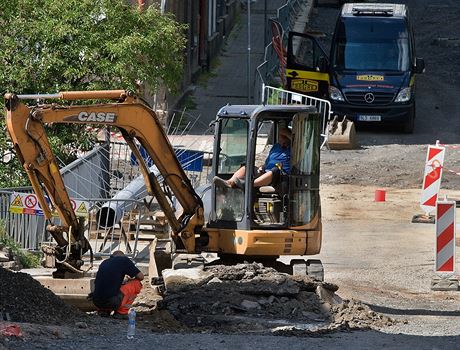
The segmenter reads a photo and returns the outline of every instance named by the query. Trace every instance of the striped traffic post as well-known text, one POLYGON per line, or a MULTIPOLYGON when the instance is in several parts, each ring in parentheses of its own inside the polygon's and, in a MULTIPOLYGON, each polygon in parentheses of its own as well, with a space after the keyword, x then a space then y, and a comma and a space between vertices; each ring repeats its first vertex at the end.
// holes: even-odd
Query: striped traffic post
POLYGON ((432 280, 432 290, 457 290, 459 285, 458 279, 455 278, 455 257, 456 217, 455 213, 456 207, 456 202, 454 201, 444 200, 446 201, 437 201, 436 210, 436 220, 435 267, 435 272, 438 276, 432 280))
POLYGON ((425 168, 420 206, 427 216, 435 210, 441 182, 445 150, 445 147, 441 147, 438 142, 436 146, 429 145, 425 164, 425 168))
POLYGON ((435 271, 438 273, 455 273, 455 233, 456 229, 455 224, 455 215, 456 201, 437 201, 436 220, 436 256, 435 271))

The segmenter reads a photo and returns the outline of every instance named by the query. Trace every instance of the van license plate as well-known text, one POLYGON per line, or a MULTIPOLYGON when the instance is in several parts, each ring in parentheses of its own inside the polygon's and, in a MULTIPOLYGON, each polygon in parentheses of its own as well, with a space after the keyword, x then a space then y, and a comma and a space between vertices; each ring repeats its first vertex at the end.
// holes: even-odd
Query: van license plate
POLYGON ((381 121, 381 116, 379 115, 358 115, 358 121, 381 121))

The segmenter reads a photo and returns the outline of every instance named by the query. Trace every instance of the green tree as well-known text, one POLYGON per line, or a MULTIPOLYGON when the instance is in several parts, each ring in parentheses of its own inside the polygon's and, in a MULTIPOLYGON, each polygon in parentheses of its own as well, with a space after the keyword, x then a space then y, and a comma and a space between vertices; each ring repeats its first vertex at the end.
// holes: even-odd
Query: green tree
MULTIPOLYGON (((1 2, 0 21, 0 93, 13 92, 18 94, 35 93, 49 93, 70 90, 126 89, 138 91, 140 86, 146 86, 152 93, 161 83, 173 90, 181 78, 183 66, 183 52, 185 45, 185 27, 176 22, 171 15, 162 15, 156 6, 150 6, 142 12, 124 0, 4 0, 1 2)), ((51 140, 56 154, 67 161, 75 159, 76 150, 91 146, 90 134, 84 137, 80 126, 57 127, 50 128, 51 140)), ((17 161, 7 163, 0 163, 0 187, 27 184, 17 161)), ((0 136, 0 155, 7 153, 9 148, 7 135, 4 131, 0 136)), ((0 123, 4 130, 3 98, 1 100, 0 123)))

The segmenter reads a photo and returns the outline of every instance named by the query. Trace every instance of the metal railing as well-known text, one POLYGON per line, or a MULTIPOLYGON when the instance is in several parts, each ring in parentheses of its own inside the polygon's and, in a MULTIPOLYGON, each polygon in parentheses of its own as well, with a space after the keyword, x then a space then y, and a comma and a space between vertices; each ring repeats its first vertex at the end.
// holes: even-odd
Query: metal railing
MULTIPOLYGON (((43 216, 25 215, 12 213, 9 211, 10 203, 10 196, 15 191, 9 190, 0 190, 0 217, 4 224, 6 233, 17 242, 21 245, 22 248, 32 250, 37 250, 39 247, 39 243, 48 239, 48 235, 45 229, 45 221, 43 216)), ((24 187, 15 189, 16 192, 32 193, 32 187, 24 187)))
MULTIPOLYGON (((112 133, 110 141, 98 146, 83 157, 78 159, 61 170, 65 185, 71 199, 88 201, 96 209, 101 202, 112 201, 110 198, 126 187, 141 175, 138 164, 129 147, 124 141, 120 140, 116 134, 112 133)), ((46 221, 44 217, 39 215, 17 214, 9 211, 11 196, 14 192, 33 193, 32 187, 21 187, 23 188, 6 189, 0 190, 0 218, 4 223, 6 231, 22 248, 32 250, 39 250, 41 243, 50 240, 50 236, 46 231, 46 221)), ((186 174, 192 182, 192 186, 196 187, 207 182, 211 167, 207 163, 212 157, 210 152, 176 148, 176 154, 186 174)), ((147 195, 146 190, 137 192, 138 196, 128 199, 117 199, 117 201, 128 201, 134 206, 139 207, 139 200, 147 195)), ((111 235, 110 240, 113 244, 115 236, 120 237, 124 235, 112 228, 111 232, 104 232, 101 236, 111 235)), ((138 232, 139 224, 134 224, 131 219, 129 238, 138 237, 130 231, 138 232)), ((148 165, 151 160, 144 158, 148 165)), ((89 228, 88 234, 95 230, 89 228)), ((162 176, 157 179, 162 183, 162 176)), ((137 238, 133 245, 137 245, 137 238)))
POLYGON ((323 147, 327 142, 327 136, 326 127, 327 123, 332 117, 331 103, 327 100, 322 99, 278 88, 262 84, 261 102, 268 105, 275 104, 284 105, 299 104, 316 107, 317 111, 321 116, 321 126, 323 141, 321 147, 323 147))

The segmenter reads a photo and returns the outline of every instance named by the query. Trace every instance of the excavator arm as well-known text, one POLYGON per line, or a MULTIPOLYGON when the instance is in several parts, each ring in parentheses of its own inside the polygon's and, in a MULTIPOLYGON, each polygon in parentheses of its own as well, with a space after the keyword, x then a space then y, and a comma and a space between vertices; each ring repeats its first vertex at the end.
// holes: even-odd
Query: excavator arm
POLYGON ((155 196, 167 218, 175 238, 179 238, 188 252, 193 253, 195 249, 195 234, 199 232, 204 223, 203 203, 194 190, 180 163, 158 118, 153 110, 131 93, 123 90, 82 92, 74 91, 48 95, 24 95, 6 94, 5 99, 7 128, 18 157, 30 180, 46 218, 51 220, 52 212, 45 198, 45 193, 49 196, 52 205, 57 211, 62 222, 62 226, 51 225, 47 228, 57 243, 61 256, 65 256, 66 268, 78 269, 82 266, 81 256, 90 248, 89 243, 84 236, 84 228, 72 209, 71 202, 49 143, 44 126, 53 123, 71 123, 87 125, 100 124, 117 127, 139 161, 141 171, 149 194, 155 196), (135 144, 135 139, 143 146, 183 209, 182 214, 177 218, 173 208, 155 176, 149 170, 135 144), (117 100, 111 103, 63 106, 55 103, 30 107, 22 102, 28 99, 86 100, 90 99, 117 100))

